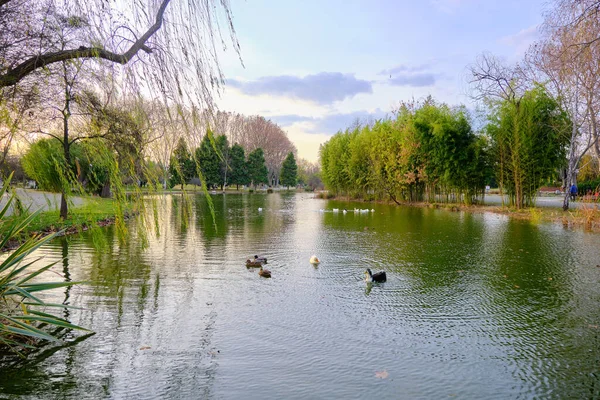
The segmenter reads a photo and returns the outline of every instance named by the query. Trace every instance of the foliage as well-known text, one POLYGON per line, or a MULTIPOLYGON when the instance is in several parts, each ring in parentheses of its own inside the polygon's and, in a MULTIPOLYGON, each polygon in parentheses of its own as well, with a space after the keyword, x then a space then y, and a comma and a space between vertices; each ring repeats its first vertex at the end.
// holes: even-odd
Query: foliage
POLYGON ((541 86, 526 92, 519 101, 504 100, 497 105, 486 128, 491 140, 491 151, 494 158, 494 168, 500 188, 510 197, 510 204, 518 208, 533 206, 537 192, 546 180, 554 175, 556 168, 564 165, 566 158, 566 147, 569 141, 571 123, 567 115, 541 86))
POLYGON ((218 183, 221 187, 221 191, 229 183, 228 176, 229 171, 231 168, 231 162, 230 147, 226 135, 219 135, 215 140, 215 145, 219 159, 219 179, 218 183))
POLYGON ((319 164, 310 162, 304 159, 298 159, 298 184, 305 186, 309 190, 315 191, 314 190, 323 188, 323 184, 321 180, 320 175, 319 164))
POLYGON ((403 104, 398 111, 395 119, 380 120, 371 125, 355 126, 353 130, 340 131, 320 148, 321 175, 326 187, 333 193, 372 199, 390 198, 394 201, 456 201, 469 203, 484 192, 486 173, 486 141, 472 132, 465 110, 451 108, 443 104, 438 105, 430 98, 419 105, 403 104))
POLYGON ((61 145, 57 140, 51 139, 42 139, 33 143, 28 150, 23 156, 21 160, 25 174, 36 181, 41 189, 53 192, 61 192, 63 185, 63 179, 61 179, 65 174, 76 175, 73 165, 66 166, 66 162, 64 156, 61 145))
POLYGON ((584 154, 580 161, 581 165, 579 169, 578 180, 581 181, 589 181, 596 180, 600 178, 600 166, 599 159, 589 154, 584 154))
POLYGON ((194 176, 195 165, 187 145, 184 139, 180 138, 171 158, 169 166, 169 187, 173 187, 178 184, 183 185, 194 176))
POLYGON ((290 187, 296 186, 298 178, 298 167, 295 160, 294 155, 291 151, 287 156, 282 165, 280 183, 285 186, 290 187))
POLYGON ((88 193, 99 194, 109 177, 110 171, 114 166, 115 160, 114 154, 109 150, 101 140, 95 139, 71 145, 71 162, 67 169, 61 143, 54 139, 41 139, 33 143, 21 159, 26 175, 38 182, 41 189, 53 192, 61 192, 65 186, 70 190, 71 183, 78 182, 88 193))
POLYGON ((215 139, 211 130, 207 130, 206 134, 201 142, 200 146, 195 151, 195 158, 198 165, 205 180, 207 188, 211 188, 216 187, 221 181, 220 176, 221 164, 219 156, 216 149, 215 139))
POLYGON ((578 194, 581 196, 587 194, 589 190, 593 193, 600 191, 600 179, 596 179, 594 180, 590 180, 581 182, 577 184, 578 190, 578 194))
POLYGON ((246 185, 250 183, 250 179, 248 173, 248 166, 245 159, 245 153, 243 147, 236 143, 231 148, 230 153, 231 159, 230 163, 231 171, 229 179, 229 182, 236 185, 239 191, 239 185, 246 185))
MULTIPOLYGON (((0 265, 0 344, 7 346, 14 350, 24 347, 31 347, 32 340, 44 340, 53 341, 57 340, 42 327, 48 325, 69 329, 83 329, 63 319, 46 312, 46 308, 68 308, 68 305, 47 303, 38 297, 40 293, 50 290, 74 285, 78 283, 73 281, 51 282, 36 282, 36 278, 51 268, 55 264, 51 264, 37 269, 33 266, 37 260, 31 260, 26 258, 55 236, 49 235, 43 238, 34 235, 11 253, 0 265)), ((0 212, 0 248, 5 247, 9 241, 18 236, 39 214, 34 212, 26 218, 8 223, 3 219, 13 200, 14 196, 9 198, 0 212)), ((0 197, 5 196, 8 186, 8 180, 0 191, 0 197)))
POLYGON ((268 171, 265 162, 263 151, 261 148, 257 148, 248 155, 248 162, 247 160, 249 178, 253 186, 255 186, 262 183, 267 184, 268 182, 268 171))

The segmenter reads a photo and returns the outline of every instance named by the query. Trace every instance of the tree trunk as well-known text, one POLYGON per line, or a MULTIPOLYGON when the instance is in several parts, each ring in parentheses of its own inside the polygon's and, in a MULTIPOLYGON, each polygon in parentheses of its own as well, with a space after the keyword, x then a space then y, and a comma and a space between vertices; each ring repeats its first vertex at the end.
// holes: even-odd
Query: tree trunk
POLYGON ((110 184, 110 180, 107 180, 103 186, 102 189, 100 196, 103 198, 109 198, 111 197, 110 184))
POLYGON ((576 179, 575 172, 579 159, 576 154, 577 138, 578 131, 577 126, 577 107, 578 93, 576 88, 575 97, 575 102, 573 107, 572 122, 572 132, 570 144, 569 148, 569 152, 568 167, 565 179, 566 183, 565 188, 565 196, 563 200, 563 210, 566 211, 569 209, 570 191, 571 187, 576 179))
MULTIPOLYGON (((67 172, 70 167, 71 161, 70 154, 69 131, 69 127, 68 122, 70 115, 70 97, 67 89, 67 96, 65 102, 65 108, 63 111, 63 147, 65 162, 65 168, 67 172)), ((69 189, 63 187, 61 194, 61 199, 60 218, 64 221, 68 216, 68 212, 67 193, 66 193, 69 189)), ((66 177, 67 181, 69 178, 68 171, 66 177)), ((70 182, 67 184, 70 185, 70 182)))
POLYGON ((63 190, 63 193, 61 193, 61 198, 60 217, 63 221, 64 220, 67 218, 68 214, 68 206, 67 202, 66 195, 63 190))

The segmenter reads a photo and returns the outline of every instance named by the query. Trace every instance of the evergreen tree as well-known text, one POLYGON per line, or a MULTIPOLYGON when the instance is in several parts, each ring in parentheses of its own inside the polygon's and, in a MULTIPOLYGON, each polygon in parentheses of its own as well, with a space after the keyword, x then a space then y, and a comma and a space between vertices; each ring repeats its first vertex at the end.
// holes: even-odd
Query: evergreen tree
POLYGON ((220 182, 220 160, 214 145, 213 144, 214 140, 212 131, 208 130, 200 145, 195 152, 195 156, 208 188, 216 187, 220 182))
POLYGON ((239 190, 239 185, 247 185, 250 181, 248 173, 247 164, 245 158, 245 152, 243 147, 236 143, 235 145, 231 147, 230 154, 230 166, 231 170, 229 178, 229 182, 236 185, 236 189, 239 190))
POLYGON ((231 157, 229 144, 226 135, 220 135, 215 139, 216 147, 219 153, 220 158, 219 169, 219 183, 222 191, 229 182, 230 180, 231 160, 231 157))
POLYGON ((292 152, 290 152, 285 159, 282 164, 281 177, 281 184, 288 187, 292 186, 296 186, 298 178, 298 168, 294 156, 292 152))
POLYGON ((255 186, 261 183, 268 184, 268 170, 265 163, 264 154, 262 148, 257 148, 248 155, 248 172, 251 183, 255 186))
POLYGON ((184 139, 180 138, 177 145, 172 154, 169 167, 170 178, 169 181, 169 187, 173 187, 178 184, 181 184, 183 190, 183 185, 194 176, 195 167, 190 152, 184 139))

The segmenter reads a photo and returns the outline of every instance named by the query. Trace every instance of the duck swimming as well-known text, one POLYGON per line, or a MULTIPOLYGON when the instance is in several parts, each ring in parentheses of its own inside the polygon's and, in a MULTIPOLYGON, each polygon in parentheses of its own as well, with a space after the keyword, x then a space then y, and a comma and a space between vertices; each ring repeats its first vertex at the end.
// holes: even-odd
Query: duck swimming
POLYGON ((246 262, 246 267, 250 268, 253 267, 262 267, 263 263, 264 262, 258 261, 253 261, 249 259, 247 259, 246 262))
POLYGON ((267 258, 263 256, 259 255, 254 255, 254 261, 262 262, 263 263, 267 263, 267 258))
POLYGON ((385 271, 381 271, 374 274, 372 273, 371 269, 366 269, 365 274, 365 281, 368 282, 386 282, 387 279, 385 271))
POLYGON ((267 270, 268 269, 263 269, 262 265, 259 270, 258 275, 262 277, 269 278, 271 277, 271 271, 267 270))
POLYGON ((314 265, 318 265, 320 262, 320 261, 314 254, 310 259, 310 261, 309 262, 314 265))

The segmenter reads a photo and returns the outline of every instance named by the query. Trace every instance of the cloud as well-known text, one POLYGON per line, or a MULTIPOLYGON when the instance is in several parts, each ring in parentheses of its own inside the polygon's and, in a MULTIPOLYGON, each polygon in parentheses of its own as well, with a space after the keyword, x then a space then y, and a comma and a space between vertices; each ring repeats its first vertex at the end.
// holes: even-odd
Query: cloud
POLYGON ((312 101, 321 104, 328 104, 350 98, 360 93, 372 93, 372 86, 371 82, 355 78, 353 74, 345 74, 337 72, 322 72, 320 73, 301 77, 285 75, 277 76, 265 76, 253 81, 244 81, 233 79, 227 81, 228 85, 237 89, 245 94, 254 96, 263 94, 294 98, 312 101))
POLYGON ((436 83, 437 74, 428 71, 434 63, 433 61, 418 65, 407 65, 403 64, 395 66, 391 68, 380 71, 378 74, 388 76, 390 77, 386 80, 379 83, 386 83, 393 86, 423 87, 432 86, 436 83))
POLYGON ((408 74, 396 76, 391 76, 393 77, 389 79, 389 83, 394 86, 404 86, 419 87, 432 86, 436 83, 436 78, 435 74, 431 73, 420 73, 416 74, 408 74))
POLYGON ((427 63, 415 66, 401 65, 396 66, 389 69, 384 69, 377 74, 381 75, 392 75, 404 73, 410 73, 421 72, 425 71, 429 69, 431 65, 427 63))
POLYGON ((269 118, 283 127, 288 127, 297 124, 304 124, 304 132, 315 134, 333 134, 339 131, 348 128, 358 120, 362 123, 368 123, 386 117, 387 114, 379 108, 372 112, 366 111, 359 111, 348 113, 340 113, 332 114, 321 117, 310 117, 291 114, 287 115, 271 116, 269 118))
POLYGON ((524 54, 530 46, 533 43, 537 40, 539 36, 538 25, 534 25, 527 28, 521 30, 515 34, 505 36, 499 39, 500 43, 507 46, 515 48, 515 55, 520 56, 524 54))

